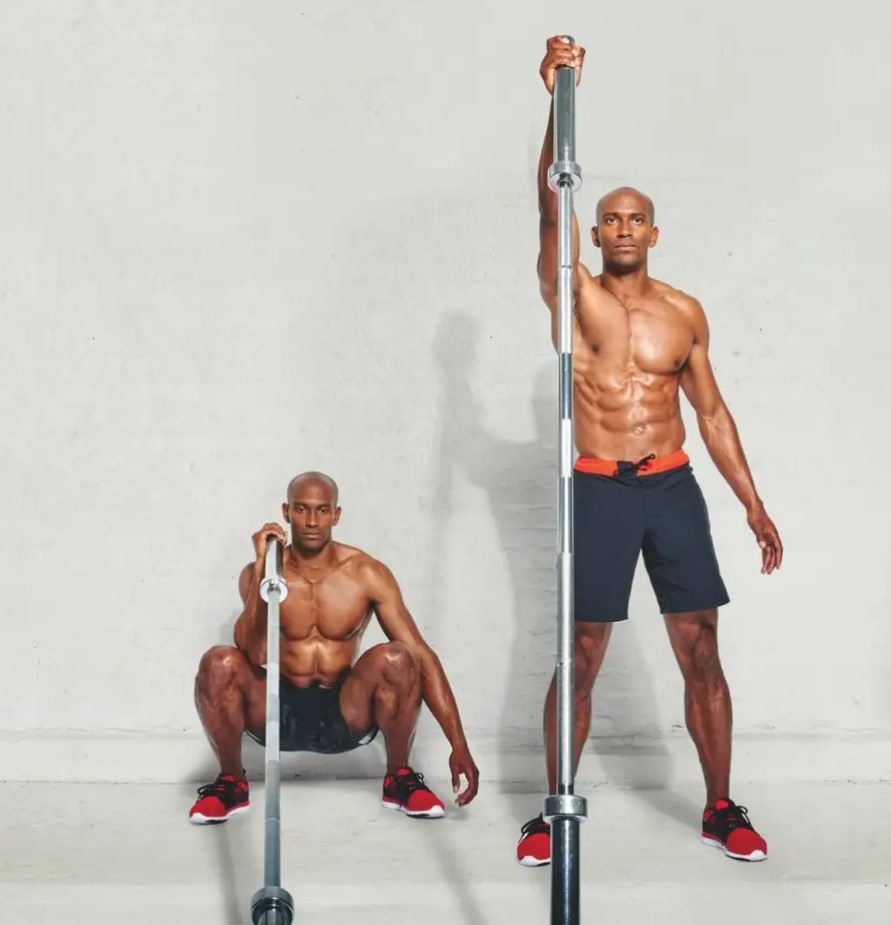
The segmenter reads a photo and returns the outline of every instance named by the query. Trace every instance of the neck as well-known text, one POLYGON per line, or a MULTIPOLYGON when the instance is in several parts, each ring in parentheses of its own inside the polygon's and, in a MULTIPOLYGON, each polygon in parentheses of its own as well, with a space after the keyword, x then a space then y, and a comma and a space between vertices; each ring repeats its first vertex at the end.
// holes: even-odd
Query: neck
POLYGON ((626 272, 604 265, 601 274, 601 285, 608 291, 617 296, 631 296, 642 295, 649 289, 650 281, 646 265, 626 272))
POLYGON ((299 547, 292 542, 289 547, 290 559, 296 566, 305 565, 315 568, 323 568, 332 564, 335 557, 334 543, 329 542, 319 550, 307 550, 299 547))

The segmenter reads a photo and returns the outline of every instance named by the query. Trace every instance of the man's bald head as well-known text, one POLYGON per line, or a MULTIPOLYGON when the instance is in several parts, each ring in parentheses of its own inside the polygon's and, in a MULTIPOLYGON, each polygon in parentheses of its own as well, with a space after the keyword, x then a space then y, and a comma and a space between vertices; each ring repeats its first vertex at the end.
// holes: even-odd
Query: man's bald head
POLYGON ((318 471, 307 471, 292 478, 287 487, 287 499, 289 504, 292 500, 294 492, 300 488, 312 485, 324 487, 330 494, 330 502, 335 508, 338 504, 339 492, 337 484, 330 476, 318 471))
POLYGON ((655 226, 655 207, 651 198, 635 188, 624 186, 613 190, 605 194, 599 201, 597 205, 596 215, 597 225, 601 223, 603 214, 613 210, 626 212, 636 210, 646 213, 651 226, 655 226))
POLYGON ((655 224, 655 209, 651 198, 633 187, 623 186, 606 193, 597 204, 597 222, 591 230, 592 240, 595 246, 601 250, 604 274, 616 276, 627 276, 635 273, 646 272, 648 252, 656 244, 659 234, 655 224))
POLYGON ((319 555, 331 542, 333 527, 338 524, 341 512, 338 506, 338 486, 330 476, 317 471, 309 471, 296 476, 288 483, 287 500, 282 506, 283 516, 290 526, 292 548, 305 558, 319 555))

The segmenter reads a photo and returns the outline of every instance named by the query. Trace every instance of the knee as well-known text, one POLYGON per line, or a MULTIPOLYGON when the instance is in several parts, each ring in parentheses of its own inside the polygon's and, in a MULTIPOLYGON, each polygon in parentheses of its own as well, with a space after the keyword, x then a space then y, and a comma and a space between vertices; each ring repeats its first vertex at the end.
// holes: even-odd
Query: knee
POLYGON ((389 686, 404 688, 410 688, 417 685, 419 678, 419 661, 417 655, 405 644, 398 642, 391 642, 380 646, 379 658, 380 662, 382 679, 389 686))
POLYGON ((681 669, 686 679, 693 683, 709 685, 723 682, 723 672, 719 655, 716 628, 710 621, 702 621, 683 641, 679 651, 681 669))
POLYGON ((611 629, 610 624, 591 624, 582 626, 577 626, 575 635, 574 650, 575 676, 575 689, 577 696, 589 696, 604 657, 611 629))
POLYGON ((217 690, 230 686, 245 663, 245 658, 242 652, 235 647, 219 645, 211 648, 205 652, 200 661, 196 678, 196 685, 202 689, 213 689, 217 690))

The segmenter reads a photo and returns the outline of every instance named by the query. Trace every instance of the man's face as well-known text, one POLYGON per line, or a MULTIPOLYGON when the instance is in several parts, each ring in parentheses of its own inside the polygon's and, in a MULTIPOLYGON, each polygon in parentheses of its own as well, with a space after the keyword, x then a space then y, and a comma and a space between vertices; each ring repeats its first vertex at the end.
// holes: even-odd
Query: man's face
POLYGON ((334 505, 331 488, 322 481, 308 480, 295 485, 292 489, 289 501, 283 505, 283 514, 291 527, 292 544, 297 548, 315 552, 322 549, 330 542, 333 528, 339 521, 341 509, 334 505))
POLYGON ((649 248, 655 245, 658 237, 658 230, 651 222, 649 204, 642 198, 630 193, 613 195, 602 203, 598 225, 591 231, 594 244, 602 249, 604 268, 626 273, 642 268, 646 265, 649 248))

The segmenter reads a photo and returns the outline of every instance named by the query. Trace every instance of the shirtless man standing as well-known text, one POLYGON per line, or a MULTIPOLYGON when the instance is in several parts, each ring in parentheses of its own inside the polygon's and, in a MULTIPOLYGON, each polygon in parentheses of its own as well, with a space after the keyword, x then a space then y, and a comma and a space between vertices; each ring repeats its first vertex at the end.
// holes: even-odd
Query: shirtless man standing
MULTIPOLYGON (((292 540, 283 552, 283 576, 290 592, 280 606, 281 750, 339 754, 368 743, 382 730, 387 752, 387 769, 383 784, 382 806, 416 817, 443 817, 445 806, 408 762, 421 702, 426 703, 453 747, 449 762, 457 805, 467 805, 477 794, 479 774, 468 748, 455 700, 438 657, 425 642, 405 604, 395 578, 385 565, 356 548, 332 541, 332 531, 340 517, 337 486, 330 477, 312 471, 291 480, 282 514, 290 525, 292 540), (372 647, 356 660, 361 640, 373 613, 390 642, 372 647), (468 783, 459 795, 461 775, 468 783)), ((191 823, 219 823, 249 808, 249 791, 241 761, 241 741, 245 732, 262 745, 265 737, 267 608, 259 593, 269 538, 288 544, 283 526, 270 522, 253 536, 256 558, 242 569, 238 584, 244 607, 234 629, 235 647, 214 646, 200 660, 195 687, 196 704, 204 729, 219 760, 220 772, 215 781, 199 789, 199 797, 190 811, 191 823)))
MULTIPOLYGON (((731 698, 718 656, 717 609, 729 601, 713 547, 706 504, 684 451, 685 433, 678 396, 681 389, 695 411, 702 439, 714 463, 744 507, 761 551, 761 572, 769 574, 781 565, 784 548, 758 494, 733 420, 716 383, 709 357, 709 327, 698 300, 648 275, 648 251, 658 240, 652 200, 635 190, 621 187, 600 199, 592 240, 602 253, 602 273, 594 277, 579 260, 579 230, 573 215, 574 332, 573 343, 575 437, 579 456, 574 465, 575 768, 589 732, 593 685, 605 655, 613 624, 626 619, 633 575, 641 552, 684 680, 686 724, 697 750, 707 787, 701 839, 735 858, 760 861, 768 855, 765 840, 752 828, 747 810, 730 800, 731 698)), ((539 163, 540 249, 538 268, 541 295, 552 314, 552 339, 557 347, 558 197, 547 186, 547 172, 553 156, 553 104, 539 163)), ((519 862, 530 867, 550 862, 550 829, 540 816, 524 825, 516 851, 519 862)), ((580 80, 585 51, 557 37, 550 39, 539 72, 552 95, 557 66, 572 66, 580 80)), ((544 723, 550 793, 556 792, 556 681, 546 696, 544 723)))

